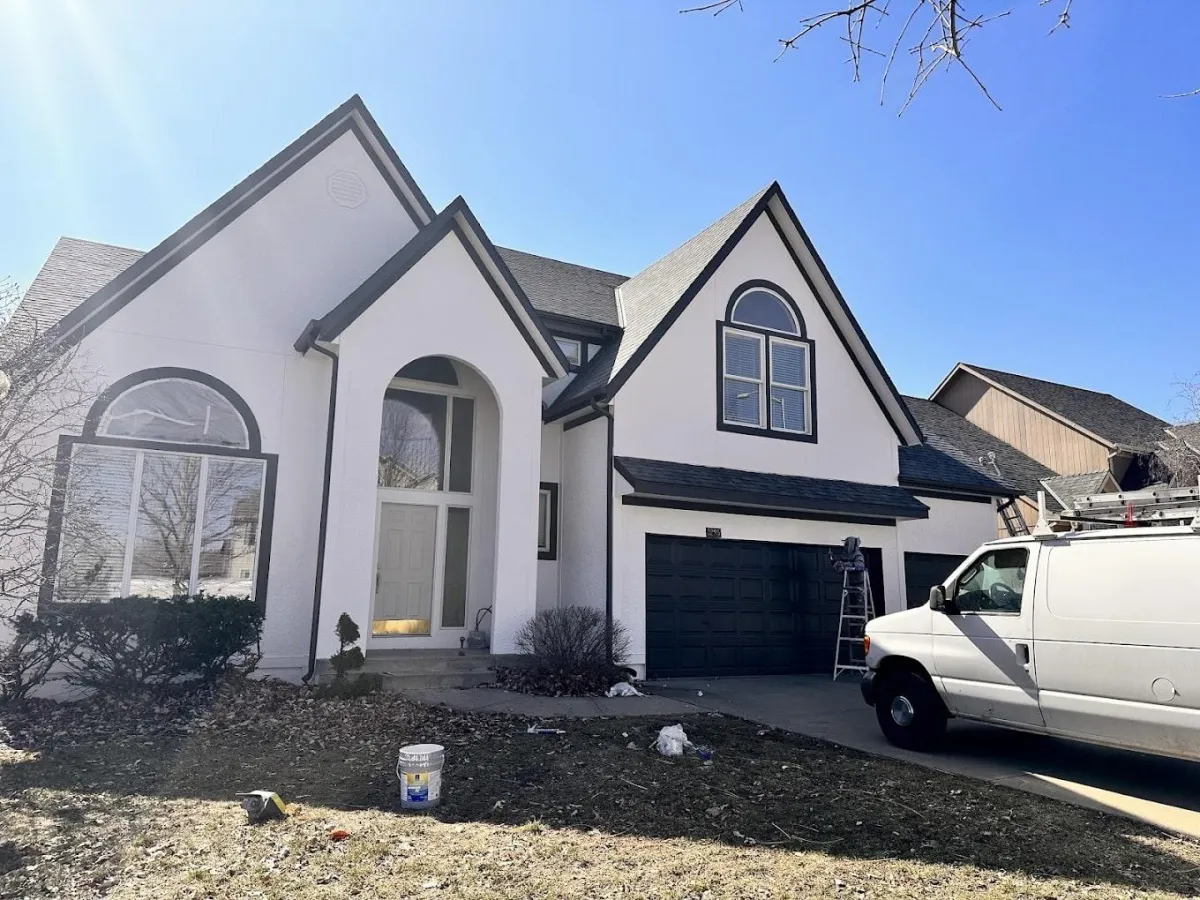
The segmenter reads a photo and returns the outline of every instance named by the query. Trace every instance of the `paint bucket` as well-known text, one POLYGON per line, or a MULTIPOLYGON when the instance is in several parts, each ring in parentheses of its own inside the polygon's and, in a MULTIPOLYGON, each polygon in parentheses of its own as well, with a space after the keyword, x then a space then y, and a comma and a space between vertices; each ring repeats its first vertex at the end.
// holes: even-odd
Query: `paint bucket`
POLYGON ((400 748, 396 771, 401 784, 401 807, 407 809, 425 809, 435 807, 440 803, 441 785, 441 772, 444 760, 444 747, 436 744, 417 744, 400 748))

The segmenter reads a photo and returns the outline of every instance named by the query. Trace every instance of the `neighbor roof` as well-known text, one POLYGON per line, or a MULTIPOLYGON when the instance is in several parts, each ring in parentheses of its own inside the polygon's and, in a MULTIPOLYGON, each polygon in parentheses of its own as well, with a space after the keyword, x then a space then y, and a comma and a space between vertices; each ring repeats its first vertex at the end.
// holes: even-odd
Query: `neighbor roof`
POLYGON ((105 285, 143 255, 143 251, 68 237, 61 237, 26 292, 12 318, 13 323, 31 324, 42 333, 54 325, 68 313, 105 285))
MULTIPOLYGON (((932 401, 905 395, 904 400, 921 427, 927 445, 948 455, 953 459, 968 466, 971 470, 1003 485, 1012 485, 1021 495, 1034 496, 1041 488, 1043 479, 1056 476, 1052 470, 954 412, 932 401), (990 462, 994 453, 995 467, 990 462)), ((919 448, 901 448, 901 477, 905 477, 906 457, 911 478, 919 478, 922 464, 928 451, 912 452, 919 448)))
MULTIPOLYGON (((960 362, 955 370, 972 373, 1038 405, 1110 444, 1139 450, 1153 448, 1161 439, 1169 423, 1109 394, 960 362)), ((951 379, 953 371, 934 394, 933 399, 951 379)))
POLYGON ((600 353, 558 396, 545 413, 548 421, 582 410, 598 399, 610 399, 623 385, 759 217, 766 214, 880 408, 903 444, 914 445, 921 441, 920 430, 787 201, 777 181, 754 194, 699 233, 619 286, 616 293, 624 330, 620 339, 600 353))
POLYGON ((607 326, 620 327, 615 288, 628 280, 628 276, 622 275, 498 246, 498 252, 534 307, 541 313, 596 323, 607 326))
POLYGON ((867 516, 883 518, 928 518, 928 508, 909 492, 899 487, 802 476, 772 474, 630 457, 614 457, 614 467, 630 484, 638 495, 728 505, 744 505, 793 511, 867 516))
POLYGON ((1075 498, 1105 492, 1105 487, 1110 478, 1109 470, 1100 470, 1094 472, 1071 475, 1059 475, 1044 479, 1043 483, 1046 489, 1066 508, 1071 508, 1075 498))

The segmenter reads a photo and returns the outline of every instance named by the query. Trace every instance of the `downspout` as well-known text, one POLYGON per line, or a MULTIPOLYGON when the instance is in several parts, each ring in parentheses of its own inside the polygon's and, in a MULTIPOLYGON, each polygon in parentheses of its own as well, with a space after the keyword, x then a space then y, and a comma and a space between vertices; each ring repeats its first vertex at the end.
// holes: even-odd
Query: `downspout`
POLYGON ((609 665, 613 665, 613 529, 614 507, 613 503, 614 481, 614 418, 609 405, 602 406, 594 399, 590 404, 594 411, 607 419, 606 516, 606 567, 605 596, 606 658, 609 665))
POLYGON ((332 458, 334 435, 339 359, 336 354, 312 341, 310 348, 330 358, 332 366, 331 373, 321 508, 320 515, 312 616, 307 670, 301 681, 307 684, 315 674, 320 609, 321 603, 331 486, 332 458))

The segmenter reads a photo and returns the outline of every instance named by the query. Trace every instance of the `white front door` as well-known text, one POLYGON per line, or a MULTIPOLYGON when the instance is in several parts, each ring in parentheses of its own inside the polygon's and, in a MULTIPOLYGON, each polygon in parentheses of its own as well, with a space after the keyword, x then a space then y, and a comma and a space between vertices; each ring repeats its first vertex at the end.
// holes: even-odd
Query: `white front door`
POLYGON ((932 614, 933 651, 936 674, 942 679, 947 703, 955 715, 1032 726, 1042 726, 1033 649, 1033 581, 1026 582, 1025 573, 1032 570, 1031 547, 1019 546, 987 551, 967 566, 949 589, 945 611, 932 614))
POLYGON ((431 631, 436 541, 437 507, 411 504, 383 503, 381 509, 376 586, 372 630, 374 634, 392 634, 429 635, 431 631))

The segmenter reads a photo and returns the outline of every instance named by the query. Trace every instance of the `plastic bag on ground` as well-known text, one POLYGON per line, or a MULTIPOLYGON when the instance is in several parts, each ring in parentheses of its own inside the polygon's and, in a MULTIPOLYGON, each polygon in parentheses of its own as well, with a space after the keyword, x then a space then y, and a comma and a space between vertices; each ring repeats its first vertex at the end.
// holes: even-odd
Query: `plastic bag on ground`
POLYGON ((606 697, 646 696, 642 692, 638 691, 635 687, 627 682, 619 682, 611 686, 606 693, 606 697))
POLYGON ((682 726, 678 724, 664 727, 660 730, 657 740, 657 750, 662 755, 670 757, 682 756, 686 746, 690 743, 682 726))

